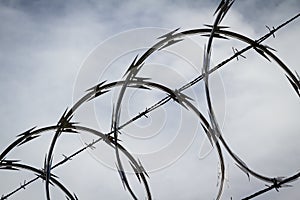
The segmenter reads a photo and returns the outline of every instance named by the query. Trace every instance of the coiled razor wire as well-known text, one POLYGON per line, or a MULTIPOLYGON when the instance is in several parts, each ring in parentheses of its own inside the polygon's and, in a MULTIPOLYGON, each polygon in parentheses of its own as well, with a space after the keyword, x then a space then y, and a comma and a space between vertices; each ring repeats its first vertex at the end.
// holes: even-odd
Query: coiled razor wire
POLYGON ((158 38, 160 40, 140 56, 136 56, 125 73, 123 80, 112 82, 103 81, 87 90, 85 95, 74 104, 70 109, 66 109, 56 125, 40 128, 34 127, 18 135, 16 140, 3 150, 0 156, 0 169, 14 171, 18 170, 25 171, 29 171, 37 176, 33 179, 26 181, 14 190, 1 196, 1 200, 5 200, 34 182, 39 179, 44 180, 46 199, 51 200, 50 189, 50 185, 55 185, 65 194, 66 199, 75 200, 79 198, 60 182, 58 178, 52 173, 54 169, 63 165, 74 157, 97 143, 102 142, 114 149, 116 164, 120 177, 122 183, 133 199, 139 199, 128 180, 120 155, 126 156, 137 179, 144 186, 146 198, 150 200, 153 198, 148 180, 148 175, 140 160, 134 157, 121 143, 119 139, 120 130, 143 117, 172 100, 184 108, 193 112, 196 116, 212 146, 215 148, 218 154, 220 166, 220 182, 216 199, 220 199, 222 195, 225 181, 225 165, 223 148, 229 154, 239 168, 249 176, 254 177, 270 185, 269 186, 243 199, 251 199, 264 193, 274 189, 278 190, 281 187, 296 180, 300 177, 300 172, 288 177, 269 177, 259 173, 253 169, 249 168, 245 162, 230 148, 223 136, 215 115, 214 108, 211 99, 209 83, 209 78, 211 74, 231 61, 240 57, 244 57, 243 53, 252 49, 261 56, 269 61, 275 62, 284 72, 287 79, 300 98, 300 79, 297 73, 292 72, 273 52, 274 49, 266 45, 262 45, 263 41, 272 36, 275 37, 275 32, 282 28, 299 17, 300 13, 277 27, 269 28, 267 25, 269 32, 262 37, 255 40, 238 33, 229 30, 229 27, 220 25, 222 21, 234 2, 234 0, 222 0, 215 12, 215 19, 213 25, 207 25, 203 28, 187 30, 179 32, 179 28, 172 31, 158 38), (208 37, 203 57, 203 70, 201 75, 187 83, 178 89, 173 89, 144 77, 139 77, 139 73, 149 56, 160 50, 167 48, 177 43, 185 41, 186 36, 198 35, 208 37), (120 88, 117 99, 112 114, 111 132, 105 133, 88 127, 82 126, 72 120, 74 114, 83 104, 101 97, 116 87, 120 88), (157 90, 167 94, 165 97, 153 105, 148 107, 137 115, 121 125, 120 118, 123 98, 126 92, 130 88, 137 88, 143 90, 157 90), (32 140, 36 140, 44 133, 51 131, 54 132, 50 146, 44 160, 44 165, 42 169, 37 168, 23 163, 19 160, 12 160, 7 157, 9 153, 20 146, 27 144, 32 140), (55 164, 52 162, 55 152, 54 150, 60 135, 67 133, 79 134, 83 132, 87 132, 97 136, 98 139, 87 145, 55 164), (226 40, 235 39, 247 44, 248 46, 240 50, 233 48, 234 54, 230 57, 215 66, 211 66, 211 58, 213 41, 217 38, 226 40), (192 99, 182 92, 200 82, 204 80, 208 114, 208 118, 192 103, 192 99))

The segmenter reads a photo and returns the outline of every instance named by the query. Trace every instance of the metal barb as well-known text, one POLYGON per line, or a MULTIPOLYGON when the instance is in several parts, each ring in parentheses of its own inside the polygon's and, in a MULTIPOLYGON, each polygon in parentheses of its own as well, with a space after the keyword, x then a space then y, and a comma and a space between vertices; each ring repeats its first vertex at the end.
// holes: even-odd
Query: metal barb
POLYGON ((273 25, 272 29, 268 26, 266 24, 266 27, 272 35, 273 37, 274 39, 275 37, 275 28, 273 25))

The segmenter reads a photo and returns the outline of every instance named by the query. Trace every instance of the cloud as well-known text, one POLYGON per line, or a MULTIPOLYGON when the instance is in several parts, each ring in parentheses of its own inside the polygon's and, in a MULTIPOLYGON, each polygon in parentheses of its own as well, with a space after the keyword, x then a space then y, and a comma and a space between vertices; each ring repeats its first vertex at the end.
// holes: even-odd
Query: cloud
MULTIPOLYGON (((111 36, 131 29, 149 27, 160 27, 171 30, 179 27, 183 30, 202 27, 204 23, 213 23, 213 13, 218 2, 180 1, 139 2, 133 1, 124 2, 118 1, 77 1, 70 3, 59 1, 32 1, 28 3, 16 1, 1 1, 0 12, 1 25, 0 32, 0 84, 1 102, 0 106, 1 120, 1 135, 0 150, 4 148, 15 139, 15 135, 36 125, 40 127, 55 124, 66 108, 73 104, 73 90, 82 67, 102 41, 111 36)), ((297 156, 299 152, 299 138, 297 97, 282 72, 274 63, 270 63, 253 51, 244 54, 248 59, 234 60, 220 71, 225 90, 225 103, 226 112, 223 133, 225 138, 236 153, 248 163, 250 167, 270 176, 290 175, 298 169, 297 156)), ((218 160, 215 151, 203 160, 198 159, 201 143, 205 136, 201 130, 182 125, 183 132, 196 133, 183 155, 171 165, 151 173, 150 183, 155 199, 187 199, 214 198, 217 190, 218 160)), ((130 199, 130 195, 123 189, 117 173, 101 164, 95 152, 91 150, 80 155, 64 166, 54 171, 63 183, 81 199, 130 199)), ((259 1, 237 1, 224 21, 224 25, 230 25, 231 29, 256 39, 269 31, 264 26, 276 26, 298 12, 300 6, 298 0, 265 2, 259 1)), ((268 39, 266 43, 279 51, 274 53, 281 58, 294 70, 299 71, 296 42, 300 31, 297 21, 277 33, 275 38, 268 39)), ((237 168, 231 158, 226 156, 226 166, 229 170, 227 177, 229 181, 225 189, 224 198, 241 198, 264 187, 264 183, 257 181, 252 177, 249 183, 246 175, 237 168)), ((10 155, 22 159, 31 154, 27 159, 39 168, 43 167, 43 159, 51 140, 51 133, 47 133, 40 141, 36 141, 24 148, 10 155)), ((170 130, 179 128, 172 125, 173 121, 183 118, 188 121, 196 118, 192 112, 180 110, 175 102, 170 102, 163 112, 170 122, 160 128, 165 131, 164 139, 172 138, 170 144, 180 134, 171 137, 170 130), (172 117, 175 109, 178 116, 172 117)), ((231 46, 241 49, 245 44, 216 40, 214 44, 213 59, 214 64, 232 54, 231 46)), ((83 146, 77 136, 63 136, 56 149, 55 161, 61 160, 61 153, 70 153, 83 146)), ((296 187, 300 184, 295 182, 295 189, 285 188, 279 193, 272 192, 262 197, 264 199, 296 198, 300 194, 296 187)), ((17 187, 24 177, 16 173, 14 179, 7 172, 1 172, 1 177, 9 180, 9 184, 1 182, 0 193, 7 193, 5 184, 12 188, 17 187)), ((43 199, 43 187, 35 188, 21 193, 15 198, 28 199, 43 199)), ((221 86, 213 90, 214 103, 217 108, 217 114, 222 121, 221 113, 224 99, 221 86)), ((170 62, 156 57, 151 58, 165 63, 158 63, 165 66, 171 64, 185 77, 193 77, 190 73, 180 67, 184 62, 179 60, 170 62)), ((207 115, 203 97, 203 85, 199 84, 193 91, 199 95, 199 108, 207 115)), ((149 34, 139 38, 128 39, 119 44, 131 47, 131 43, 155 36, 149 34)), ((198 52, 192 52, 186 56, 193 63, 200 62, 198 66, 201 71, 201 53, 197 59, 198 52)), ((130 179, 138 193, 143 197, 143 187, 136 183, 135 176, 131 175, 130 179)), ((122 57, 115 63, 124 62, 126 68, 132 60, 132 58, 122 57)), ((205 40, 195 37, 191 38, 202 48, 205 40)), ((60 191, 51 188, 53 197, 62 198, 60 191)), ((113 49, 106 52, 107 57, 116 55, 113 49)), ((145 160, 145 168, 151 168, 151 162, 145 160)), ((157 79, 163 78, 167 71, 162 74, 156 74, 157 79)), ((123 136, 131 144, 136 143, 129 137, 123 136)), ((166 79, 162 81, 174 83, 173 79, 166 79)), ((84 81, 94 81, 85 76, 84 81)), ((140 98, 147 95, 135 93, 140 98)), ((179 140, 178 145, 187 144, 179 140)), ((101 115, 101 111, 96 110, 96 114, 101 115)), ((149 70, 154 76, 156 71, 149 70)), ((158 158, 152 162, 161 162, 158 158)), ((180 45, 185 50, 190 48, 180 45)), ((187 95, 193 93, 186 90, 187 95)), ((140 143, 137 148, 143 148, 140 143)), ((39 187, 44 183, 38 182, 39 187)), ((163 30, 156 32, 162 34, 163 30)), ((110 112, 104 114, 110 116, 110 112)))

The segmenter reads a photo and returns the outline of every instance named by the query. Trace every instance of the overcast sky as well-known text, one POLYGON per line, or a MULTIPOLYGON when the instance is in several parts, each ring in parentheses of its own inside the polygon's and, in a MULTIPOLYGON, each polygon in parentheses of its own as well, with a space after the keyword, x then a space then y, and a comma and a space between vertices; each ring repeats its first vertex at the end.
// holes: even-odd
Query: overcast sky
MULTIPOLYGON (((156 38, 169 31, 179 27, 183 30, 202 27, 213 22, 213 13, 218 4, 217 0, 188 1, 166 0, 157 2, 135 1, 79 1, 2 0, 0 4, 0 98, 1 128, 0 151, 13 142, 18 134, 34 126, 41 127, 56 124, 65 109, 83 94, 84 90, 102 80, 114 81, 120 79, 137 53, 141 53, 148 47, 156 42, 156 38)), ((283 72, 274 62, 270 63, 253 51, 244 54, 248 59, 234 60, 211 77, 212 96, 218 119, 225 138, 234 151, 238 155, 254 170, 271 177, 292 175, 300 169, 299 102, 297 95, 290 86, 283 72)), ((218 178, 218 159, 215 149, 211 151, 194 113, 181 108, 171 101, 164 107, 124 130, 124 144, 144 163, 144 167, 150 171, 149 182, 154 199, 212 199, 216 197, 218 178)), ((129 193, 124 190, 117 172, 109 167, 114 164, 113 153, 102 146, 97 146, 96 150, 83 153, 66 164, 53 171, 67 187, 81 199, 131 199, 129 193)), ((268 32, 265 26, 276 26, 300 12, 300 4, 298 0, 245 1, 237 0, 223 22, 235 31, 256 39, 268 32)), ((175 89, 198 75, 201 71, 204 40, 196 36, 150 58, 148 68, 141 73, 175 89)), ((298 60, 300 27, 298 19, 276 34, 276 38, 269 38, 265 43, 277 50, 276 54, 293 70, 300 72, 300 68, 298 60)), ((225 190, 222 199, 240 199, 266 187, 264 183, 252 177, 250 182, 245 174, 237 167, 229 156, 225 153, 227 173, 225 190)), ((92 103, 76 116, 85 125, 97 128, 104 132, 109 130, 112 102, 117 96, 117 91, 112 91, 105 99, 92 103)), ((20 159, 41 169, 51 140, 50 133, 16 150, 8 158, 20 159)), ((148 107, 165 95, 159 91, 143 92, 132 90, 127 95, 122 112, 122 121, 148 107)), ((57 146, 54 161, 58 161, 63 158, 62 154, 68 155, 82 146, 82 141, 89 141, 90 136, 84 133, 82 138, 76 135, 66 135, 61 137, 57 146)), ((0 194, 7 194, 25 180, 30 180, 34 175, 26 173, 0 171, 0 194)), ((224 41, 215 40, 211 63, 215 64, 233 54, 231 47, 242 48, 247 45, 234 40, 224 41)), ((45 191, 43 181, 38 181, 15 195, 10 199, 45 199, 45 191)), ((297 199, 300 194, 300 181, 293 183, 294 187, 281 189, 280 192, 272 191, 256 199, 297 199)), ((203 96, 203 84, 198 84, 195 88, 185 92, 193 97, 198 108, 205 113, 207 112, 203 96)), ((143 188, 132 175, 131 181, 140 199, 144 199, 143 188)), ((62 193, 56 188, 51 188, 52 199, 64 199, 62 193)))

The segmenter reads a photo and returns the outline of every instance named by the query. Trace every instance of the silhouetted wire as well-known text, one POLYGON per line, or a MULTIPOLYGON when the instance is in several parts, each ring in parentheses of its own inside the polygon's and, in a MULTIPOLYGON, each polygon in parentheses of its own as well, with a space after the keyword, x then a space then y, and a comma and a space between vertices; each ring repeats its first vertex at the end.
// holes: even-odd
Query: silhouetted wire
POLYGON ((215 13, 217 15, 213 25, 205 25, 210 28, 200 29, 194 29, 175 33, 180 29, 176 29, 160 37, 161 40, 150 48, 140 57, 136 56, 126 72, 124 76, 125 80, 105 84, 106 80, 87 90, 87 94, 82 97, 70 110, 66 109, 61 118, 56 125, 38 129, 33 128, 19 135, 17 139, 0 154, 0 169, 15 170, 24 169, 34 171, 40 174, 29 181, 26 181, 17 188, 6 195, 2 195, 1 200, 6 199, 17 192, 26 187, 40 178, 45 180, 46 199, 51 200, 49 186, 54 183, 65 193, 68 199, 77 199, 77 196, 70 193, 63 184, 57 181, 51 171, 69 161, 74 157, 102 140, 115 149, 116 162, 116 166, 119 172, 121 180, 125 188, 127 188, 133 199, 137 198, 129 183, 120 158, 120 151, 130 160, 130 164, 140 182, 144 184, 148 200, 152 199, 150 188, 146 179, 148 175, 144 169, 140 161, 135 159, 119 142, 119 132, 123 128, 167 103, 172 99, 185 108, 193 110, 199 118, 202 126, 212 144, 216 145, 221 165, 221 182, 217 196, 220 200, 223 189, 225 173, 225 167, 222 153, 219 141, 241 169, 250 177, 249 174, 265 182, 272 183, 268 187, 249 196, 243 199, 250 199, 260 195, 273 189, 277 190, 285 184, 294 181, 300 177, 300 172, 292 176, 283 179, 279 177, 272 178, 261 175, 250 169, 229 147, 222 136, 216 120, 210 95, 208 81, 209 75, 239 56, 244 57, 243 53, 253 48, 259 54, 268 60, 272 59, 285 71, 287 79, 299 96, 300 83, 298 74, 295 75, 277 56, 271 52, 272 48, 261 44, 265 40, 271 36, 275 37, 275 32, 284 27, 299 17, 300 13, 291 18, 277 27, 272 29, 267 26, 269 32, 265 35, 257 40, 253 40, 243 35, 231 31, 223 30, 229 28, 224 26, 219 25, 235 0, 222 0, 215 13), (178 89, 173 90, 165 86, 152 82, 148 81, 144 78, 137 77, 138 73, 143 66, 146 59, 155 52, 175 44, 184 40, 184 36, 199 34, 208 37, 208 41, 204 56, 203 73, 178 89), (114 87, 121 87, 117 100, 116 106, 113 111, 111 130, 109 133, 104 134, 90 128, 79 126, 75 122, 71 122, 72 117, 78 108, 83 104, 104 94, 114 87), (44 167, 41 171, 29 166, 22 164, 17 160, 10 160, 6 159, 6 155, 15 148, 39 137, 42 133, 51 130, 56 130, 45 158, 44 167), (148 89, 155 88, 167 93, 167 96, 162 99, 138 114, 123 124, 120 124, 120 117, 123 98, 127 89, 131 87, 135 87, 141 89, 148 89), (74 133, 78 133, 79 130, 96 134, 99 138, 86 145, 52 166, 52 161, 56 144, 60 135, 65 132, 74 133), (248 46, 240 50, 233 48, 234 54, 214 67, 210 69, 210 60, 212 48, 212 42, 214 38, 229 39, 226 37, 235 38, 248 44, 248 46), (205 84, 206 98, 208 105, 210 124, 206 119, 202 113, 190 102, 190 98, 181 92, 191 87, 204 79, 205 84))

